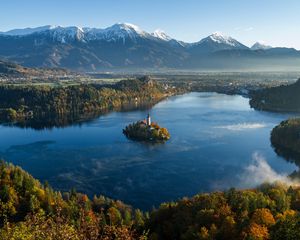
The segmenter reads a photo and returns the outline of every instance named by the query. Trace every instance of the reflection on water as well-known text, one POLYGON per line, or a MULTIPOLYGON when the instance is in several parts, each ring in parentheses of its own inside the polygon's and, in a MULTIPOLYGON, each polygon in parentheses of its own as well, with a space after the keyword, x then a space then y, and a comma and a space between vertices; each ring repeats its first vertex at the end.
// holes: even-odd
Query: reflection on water
MULTIPOLYGON (((113 198, 122 200, 137 207, 148 209, 164 201, 168 201, 200 192, 234 187, 248 187, 257 184, 257 180, 251 183, 246 175, 248 167, 253 165, 253 155, 258 154, 264 158, 266 164, 271 168, 270 172, 284 177, 296 169, 295 165, 287 162, 276 155, 271 147, 269 138, 271 129, 280 122, 288 117, 288 115, 259 112, 249 108, 248 99, 238 96, 230 96, 212 93, 191 93, 181 96, 173 97, 159 103, 149 110, 143 110, 109 113, 78 125, 71 125, 64 128, 55 128, 38 131, 31 128, 22 128, 6 126, 0 126, 0 156, 21 166, 42 181, 48 180, 56 189, 65 190, 75 187, 79 191, 85 192, 92 196, 96 194, 102 194, 113 198), (145 144, 128 140, 122 133, 122 129, 131 122, 144 118, 148 111, 156 122, 168 129, 172 137, 167 143, 158 145, 145 144)), ((256 170, 265 165, 258 164, 256 170)))
MULTIPOLYGON (((89 113, 85 113, 73 112, 69 114, 59 115, 44 115, 38 118, 29 118, 16 122, 2 124, 5 126, 25 128, 31 128, 37 130, 43 130, 55 128, 64 128, 71 125, 80 125, 84 123, 90 122, 99 117, 107 114, 113 110, 108 109, 98 111, 94 111, 89 113)), ((118 111, 123 112, 139 110, 146 110, 151 108, 156 103, 154 102, 140 103, 134 102, 133 103, 129 103, 118 108, 115 108, 114 111, 118 111)))

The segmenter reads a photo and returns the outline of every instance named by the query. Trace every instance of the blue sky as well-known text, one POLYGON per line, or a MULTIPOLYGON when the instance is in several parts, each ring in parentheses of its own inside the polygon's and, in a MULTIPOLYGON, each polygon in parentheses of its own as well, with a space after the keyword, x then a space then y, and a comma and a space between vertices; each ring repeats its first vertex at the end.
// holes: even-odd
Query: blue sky
POLYGON ((54 25, 71 26, 71 25, 103 28, 118 22, 126 22, 135 24, 147 31, 151 32, 158 28, 163 30, 172 37, 189 42, 197 41, 206 36, 214 32, 219 31, 224 34, 229 35, 237 39, 246 45, 250 45, 257 41, 263 41, 268 44, 275 46, 282 46, 293 47, 300 49, 300 0, 83 0, 4 0, 0 2, 0 31, 4 31, 16 28, 32 27, 44 25, 54 25))

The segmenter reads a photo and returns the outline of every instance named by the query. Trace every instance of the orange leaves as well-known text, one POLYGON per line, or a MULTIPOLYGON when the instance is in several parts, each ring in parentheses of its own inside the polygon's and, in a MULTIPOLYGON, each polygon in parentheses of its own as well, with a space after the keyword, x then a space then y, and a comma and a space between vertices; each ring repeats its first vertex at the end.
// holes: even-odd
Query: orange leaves
POLYGON ((151 123, 151 127, 152 127, 158 130, 159 128, 160 130, 160 126, 155 122, 153 122, 151 123))
POLYGON ((262 209, 256 209, 253 214, 250 221, 250 224, 247 230, 247 236, 251 238, 252 239, 263 240, 270 239, 269 232, 269 228, 275 224, 275 220, 270 210, 265 208, 260 208, 262 209))
POLYGON ((281 213, 276 215, 276 219, 278 219, 283 220, 287 218, 287 217, 294 216, 298 213, 297 212, 293 210, 288 210, 284 211, 281 215, 281 213))
POLYGON ((252 239, 257 240, 265 240, 269 239, 269 235, 268 228, 266 226, 262 226, 255 223, 251 223, 253 224, 250 224, 248 232, 248 236, 252 239))
POLYGON ((275 220, 270 210, 265 208, 261 208, 263 209, 256 209, 252 216, 251 221, 253 223, 254 223, 268 227, 269 227, 275 224, 275 220))
POLYGON ((265 208, 260 208, 262 209, 256 209, 252 215, 249 226, 247 228, 245 235, 249 237, 250 239, 259 240, 265 240, 270 239, 269 232, 270 227, 274 225, 275 224, 275 220, 270 210, 265 208))
POLYGON ((89 200, 87 195, 85 194, 83 194, 81 198, 81 199, 84 203, 88 201, 89 200))

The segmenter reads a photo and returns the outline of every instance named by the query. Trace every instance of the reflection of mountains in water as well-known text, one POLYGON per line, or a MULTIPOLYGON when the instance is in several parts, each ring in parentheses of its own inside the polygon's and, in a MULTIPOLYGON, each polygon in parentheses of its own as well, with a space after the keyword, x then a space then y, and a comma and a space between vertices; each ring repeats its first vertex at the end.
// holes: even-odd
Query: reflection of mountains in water
POLYGON ((30 128, 36 130, 40 130, 56 128, 62 128, 67 127, 73 125, 80 125, 84 123, 90 122, 101 116, 105 115, 113 111, 125 112, 132 111, 141 110, 145 110, 149 109, 154 106, 158 102, 149 102, 141 103, 134 102, 127 104, 120 107, 119 108, 109 109, 99 111, 85 112, 86 113, 73 112, 69 114, 59 115, 44 115, 40 117, 36 117, 22 120, 17 122, 11 123, 6 123, 5 126, 8 126, 24 128, 30 128))

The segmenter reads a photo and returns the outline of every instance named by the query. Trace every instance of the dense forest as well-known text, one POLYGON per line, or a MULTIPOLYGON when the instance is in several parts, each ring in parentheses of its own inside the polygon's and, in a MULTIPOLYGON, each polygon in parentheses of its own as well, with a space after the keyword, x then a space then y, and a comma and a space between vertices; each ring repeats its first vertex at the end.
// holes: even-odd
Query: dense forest
POLYGON ((277 87, 269 88, 252 92, 251 96, 250 105, 254 108, 260 110, 272 111, 279 112, 300 112, 300 78, 296 83, 289 85, 285 85, 277 87))
POLYGON ((63 194, 55 191, 46 183, 42 184, 20 168, 7 163, 1 162, 0 167, 0 239, 4 240, 47 239, 51 240, 74 239, 143 239, 143 233, 144 219, 147 219, 140 210, 134 210, 120 201, 116 201, 100 196, 94 196, 91 201, 86 195, 78 193, 74 190, 63 194))
POLYGON ((46 118, 71 116, 70 118, 84 114, 91 114, 97 112, 103 112, 120 109, 124 106, 134 102, 138 104, 156 102, 167 96, 174 94, 178 90, 173 88, 168 88, 147 77, 143 77, 139 79, 124 80, 112 85, 106 85, 86 84, 62 87, 40 86, 22 86, 4 85, 0 86, 0 118, 3 121, 19 121, 28 118, 39 119, 46 118))
POLYGON ((142 239, 162 240, 175 239, 290 239, 300 239, 300 187, 288 187, 279 183, 269 184, 264 184, 254 190, 239 190, 231 189, 227 191, 208 194, 199 194, 191 198, 184 198, 175 202, 164 203, 157 209, 144 213, 121 202, 109 199, 102 196, 95 196, 91 199, 87 196, 74 190, 64 193, 53 190, 47 183, 42 184, 20 168, 2 161, 0 167, 0 239, 7 240, 34 240, 39 239, 54 240, 121 239, 119 240, 142 239))
POLYGON ((300 118, 293 118, 282 122, 272 130, 271 137, 271 142, 277 154, 281 155, 282 156, 291 161, 293 161, 297 163, 297 165, 300 165, 300 118))

